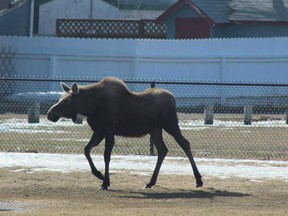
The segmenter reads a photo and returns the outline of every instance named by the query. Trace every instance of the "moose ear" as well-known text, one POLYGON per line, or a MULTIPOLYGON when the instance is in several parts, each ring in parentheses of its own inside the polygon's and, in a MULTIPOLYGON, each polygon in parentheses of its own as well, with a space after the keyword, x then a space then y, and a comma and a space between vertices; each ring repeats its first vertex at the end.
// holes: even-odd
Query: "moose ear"
POLYGON ((63 89, 65 92, 69 92, 71 89, 68 85, 63 82, 61 82, 61 85, 63 89))
POLYGON ((79 88, 77 83, 73 83, 72 86, 72 93, 74 94, 78 94, 79 92, 79 88))

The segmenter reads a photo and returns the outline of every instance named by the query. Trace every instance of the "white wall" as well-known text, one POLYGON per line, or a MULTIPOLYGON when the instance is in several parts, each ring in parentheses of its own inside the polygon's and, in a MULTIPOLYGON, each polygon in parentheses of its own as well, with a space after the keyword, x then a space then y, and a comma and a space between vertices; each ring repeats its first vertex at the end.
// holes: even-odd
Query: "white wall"
MULTIPOLYGON (((203 81, 270 82, 288 82, 288 38, 237 39, 178 40, 140 40, 124 39, 120 40, 104 39, 73 39, 41 37, 37 38, 15 37, 0 37, 0 43, 2 47, 11 47, 17 51, 15 62, 16 75, 27 76, 36 76, 46 78, 90 78, 94 79, 112 75, 125 79, 130 78, 144 79, 181 80, 203 81)), ((212 86, 209 91, 202 91, 200 96, 214 96, 219 94, 223 95, 226 91, 212 86)), ((187 89, 187 96, 193 94, 197 96, 199 90, 187 89)), ((242 91, 241 96, 249 96, 252 92, 242 91)), ((263 90, 258 92, 253 95, 263 95, 263 90)), ((271 92, 271 89, 267 89, 265 94, 271 92)), ((279 93, 286 95, 287 91, 279 93)))
POLYGON ((194 40, 148 41, 139 41, 137 47, 139 62, 139 69, 137 72, 141 77, 174 78, 200 80, 246 81, 288 81, 288 75, 287 71, 288 61, 288 38, 265 38, 261 39, 220 39, 194 40))
POLYGON ((45 77, 57 77, 61 76, 68 77, 100 77, 108 75, 116 75, 122 78, 129 78, 134 77, 138 78, 167 79, 206 80, 211 81, 215 80, 226 81, 250 81, 277 82, 288 81, 288 38, 239 39, 218 39, 196 40, 143 40, 123 39, 119 40, 113 39, 75 39, 40 37, 29 38, 27 37, 0 37, 0 43, 2 47, 10 47, 18 51, 15 58, 17 75, 35 75, 45 77))

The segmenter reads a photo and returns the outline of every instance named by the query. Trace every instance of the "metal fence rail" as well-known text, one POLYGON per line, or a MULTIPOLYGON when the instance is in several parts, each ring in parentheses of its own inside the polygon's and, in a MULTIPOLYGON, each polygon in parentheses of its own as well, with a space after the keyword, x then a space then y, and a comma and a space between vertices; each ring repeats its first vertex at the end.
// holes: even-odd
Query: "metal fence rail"
MULTIPOLYGON (((190 142, 195 156, 203 157, 246 158, 273 159, 288 160, 288 132, 287 108, 288 100, 288 84, 284 83, 240 83, 198 82, 185 82, 150 80, 125 80, 131 91, 140 91, 152 87, 162 87, 171 91, 176 96, 179 124, 184 135, 190 142)), ((66 79, 61 78, 52 80, 43 78, 0 77, 0 81, 5 84, 0 87, 6 89, 10 82, 14 84, 13 92, 2 90, 7 93, 0 96, 0 151, 35 152, 76 153, 82 153, 85 145, 89 140, 92 133, 85 120, 78 122, 82 124, 75 124, 70 120, 64 119, 56 123, 49 122, 46 118, 46 113, 50 106, 58 100, 62 91, 59 84, 59 80, 71 83, 76 81, 82 84, 86 84, 97 81, 89 79, 66 79)), ((140 138, 131 138, 117 137, 115 147, 113 152, 119 154, 157 154, 150 144, 150 139, 148 135, 140 138)), ((164 139, 172 156, 184 156, 182 151, 168 134, 164 133, 164 139)), ((94 153, 102 153, 104 144, 94 149, 94 153)))

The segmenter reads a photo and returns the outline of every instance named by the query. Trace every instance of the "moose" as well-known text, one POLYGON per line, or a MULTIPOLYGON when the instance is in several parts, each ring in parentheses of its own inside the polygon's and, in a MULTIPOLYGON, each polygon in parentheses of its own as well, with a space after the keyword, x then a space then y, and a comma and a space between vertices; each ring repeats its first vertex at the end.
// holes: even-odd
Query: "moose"
POLYGON ((152 175, 150 182, 146 184, 145 188, 150 188, 155 185, 161 165, 168 151, 162 136, 162 129, 172 136, 186 154, 191 164, 196 181, 196 187, 201 187, 203 184, 201 177, 191 152, 190 144, 181 133, 178 123, 178 119, 176 111, 176 104, 175 97, 167 90, 160 88, 151 88, 141 92, 131 92, 123 81, 114 77, 106 77, 100 81, 92 84, 81 86, 74 82, 70 88, 67 84, 61 82, 64 93, 56 104, 51 107, 47 114, 48 121, 57 122, 61 117, 70 118, 75 122, 78 114, 80 114, 87 117, 87 122, 93 132, 91 139, 85 147, 84 152, 90 166, 93 175, 102 181, 102 185, 98 190, 107 190, 110 185, 109 170, 109 165, 112 151, 115 141, 114 136, 117 135, 127 137, 139 137, 150 134, 152 140, 157 149, 158 155, 156 166, 152 175), (97 146, 105 138, 104 160, 105 164, 105 171, 104 175, 95 167, 90 154, 92 148, 97 146))

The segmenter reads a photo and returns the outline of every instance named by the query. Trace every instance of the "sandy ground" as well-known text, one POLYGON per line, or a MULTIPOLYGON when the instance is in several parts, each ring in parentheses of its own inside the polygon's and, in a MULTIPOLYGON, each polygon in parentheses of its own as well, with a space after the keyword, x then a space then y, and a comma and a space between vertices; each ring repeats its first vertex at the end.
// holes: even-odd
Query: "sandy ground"
POLYGON ((234 178, 222 179, 214 177, 208 178, 204 178, 204 187, 196 189, 193 176, 189 175, 174 175, 160 174, 156 187, 149 189, 143 189, 144 184, 149 180, 150 176, 133 174, 128 172, 119 172, 111 174, 111 187, 109 191, 98 191, 101 182, 96 179, 88 172, 73 172, 69 173, 53 172, 30 172, 29 168, 19 171, 19 167, 13 168, 0 168, 0 215, 150 215, 222 215, 284 215, 288 215, 288 182, 284 180, 273 180, 253 181, 242 178, 234 178))

